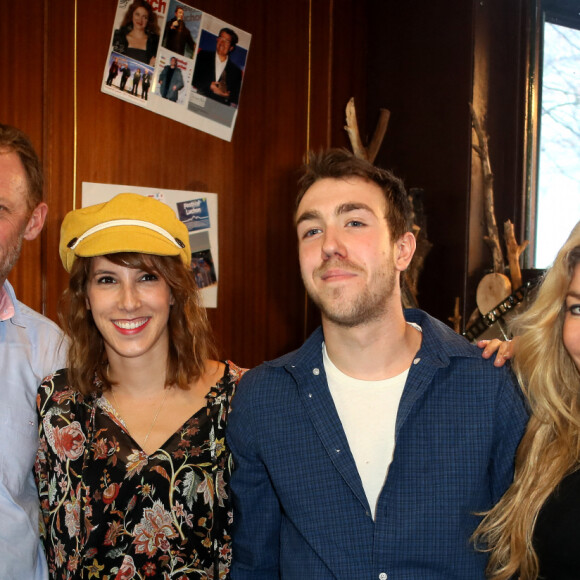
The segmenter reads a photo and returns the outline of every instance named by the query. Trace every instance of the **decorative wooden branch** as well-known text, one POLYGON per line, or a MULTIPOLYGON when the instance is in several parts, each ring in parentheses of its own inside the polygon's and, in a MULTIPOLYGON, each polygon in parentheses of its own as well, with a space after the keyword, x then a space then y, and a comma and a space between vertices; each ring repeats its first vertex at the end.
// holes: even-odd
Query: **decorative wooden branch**
POLYGON ((461 331, 461 320, 462 318, 460 312, 460 298, 456 297, 455 301, 454 312, 453 316, 447 319, 452 323, 454 331, 459 334, 461 331))
POLYGON ((390 117, 390 111, 386 109, 382 108, 379 111, 379 119, 372 138, 367 150, 368 156, 368 160, 373 163, 377 155, 384 138, 388 125, 390 117))
POLYGON ((519 289, 522 285, 522 278, 519 259, 524 250, 528 247, 529 241, 525 240, 520 246, 515 239, 514 227, 511 221, 507 220, 504 224, 504 238, 506 243, 509 267, 512 286, 514 290, 519 289))
POLYGON ((346 106, 346 123, 345 130, 347 131, 353 151, 356 157, 368 160, 371 163, 373 163, 379 150, 385 135, 387 129, 390 116, 390 111, 386 109, 380 109, 379 120, 368 148, 365 147, 362 141, 358 127, 354 97, 351 97, 346 106))
POLYGON ((500 244, 498 229, 495 216, 493 186, 493 175, 489 158, 488 143, 488 138, 476 113, 471 102, 470 107, 473 127, 477 137, 478 145, 473 144, 473 148, 480 158, 482 165, 486 224, 487 234, 484 239, 490 248, 492 253, 493 263, 493 272, 503 274, 505 271, 505 264, 500 244))
POLYGON ((368 159, 366 150, 361 140, 357 122, 355 105, 354 101, 354 97, 351 97, 346 106, 346 124, 345 129, 349 137, 353 152, 356 157, 364 159, 368 159))
MULTIPOLYGON (((513 225, 509 220, 504 223, 504 239, 506 244, 511 280, 505 275, 505 263, 500 244, 498 229, 495 216, 493 182, 493 175, 490 162, 488 144, 488 137, 483 128, 483 124, 476 114, 472 102, 470 108, 473 128, 477 139, 477 144, 473 144, 473 148, 479 157, 482 165, 483 187, 486 227, 487 233, 483 238, 491 249, 493 261, 493 273, 487 274, 480 280, 476 293, 476 301, 480 314, 485 316, 504 300, 509 297, 522 286, 522 279, 519 261, 519 257, 528 245, 527 241, 520 245, 516 242, 513 225)), ((467 325, 473 321, 473 314, 467 325)))

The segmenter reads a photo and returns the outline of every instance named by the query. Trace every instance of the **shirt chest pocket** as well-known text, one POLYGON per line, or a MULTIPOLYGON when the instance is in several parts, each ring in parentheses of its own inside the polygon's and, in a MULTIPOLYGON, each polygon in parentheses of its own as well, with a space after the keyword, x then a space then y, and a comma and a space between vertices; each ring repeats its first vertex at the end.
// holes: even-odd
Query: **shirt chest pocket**
POLYGON ((34 463, 38 446, 38 432, 36 414, 34 410, 9 406, 4 403, 0 408, 0 478, 9 488, 21 489, 25 482, 30 476, 34 463))

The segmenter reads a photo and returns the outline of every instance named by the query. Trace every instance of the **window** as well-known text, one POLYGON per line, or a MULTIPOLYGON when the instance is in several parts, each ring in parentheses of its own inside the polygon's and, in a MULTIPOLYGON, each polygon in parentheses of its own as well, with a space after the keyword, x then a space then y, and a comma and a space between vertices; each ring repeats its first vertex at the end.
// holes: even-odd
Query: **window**
POLYGON ((550 265, 572 228, 580 219, 580 3, 563 0, 546 0, 543 5, 539 35, 539 71, 538 78, 540 82, 537 131, 537 177, 531 193, 531 210, 528 215, 530 238, 535 239, 532 267, 545 268, 550 265))

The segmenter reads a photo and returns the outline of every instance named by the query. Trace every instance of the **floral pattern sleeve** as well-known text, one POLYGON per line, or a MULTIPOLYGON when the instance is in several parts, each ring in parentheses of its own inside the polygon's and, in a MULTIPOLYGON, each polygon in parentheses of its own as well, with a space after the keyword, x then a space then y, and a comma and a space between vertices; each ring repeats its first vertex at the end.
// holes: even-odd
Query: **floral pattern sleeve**
POLYGON ((126 431, 106 399, 99 394, 84 397, 68 385, 65 369, 47 377, 39 389, 37 398, 40 443, 35 468, 42 512, 41 531, 51 578, 60 579, 94 578, 106 580, 111 579, 151 578, 174 579, 198 578, 215 580, 228 578, 231 558, 230 534, 232 511, 229 484, 232 467, 231 455, 225 444, 225 429, 230 403, 243 371, 228 360, 223 378, 208 392, 206 406, 193 415, 160 449, 148 456, 143 452, 126 431))

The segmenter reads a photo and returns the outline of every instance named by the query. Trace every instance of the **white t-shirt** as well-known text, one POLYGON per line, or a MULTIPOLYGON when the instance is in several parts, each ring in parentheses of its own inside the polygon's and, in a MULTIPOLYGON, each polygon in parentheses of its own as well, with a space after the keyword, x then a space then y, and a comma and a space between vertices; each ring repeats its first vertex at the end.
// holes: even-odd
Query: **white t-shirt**
POLYGON ((356 379, 345 374, 334 365, 328 356, 325 344, 323 344, 323 361, 329 388, 359 473, 366 496, 374 518, 379 495, 383 487, 395 448, 395 430, 398 408, 409 370, 407 369, 397 376, 383 380, 371 381, 356 379))
POLYGON ((220 79, 223 72, 224 71, 227 64, 228 60, 229 57, 224 60, 225 61, 221 61, 216 51, 215 60, 215 80, 217 83, 220 79))

